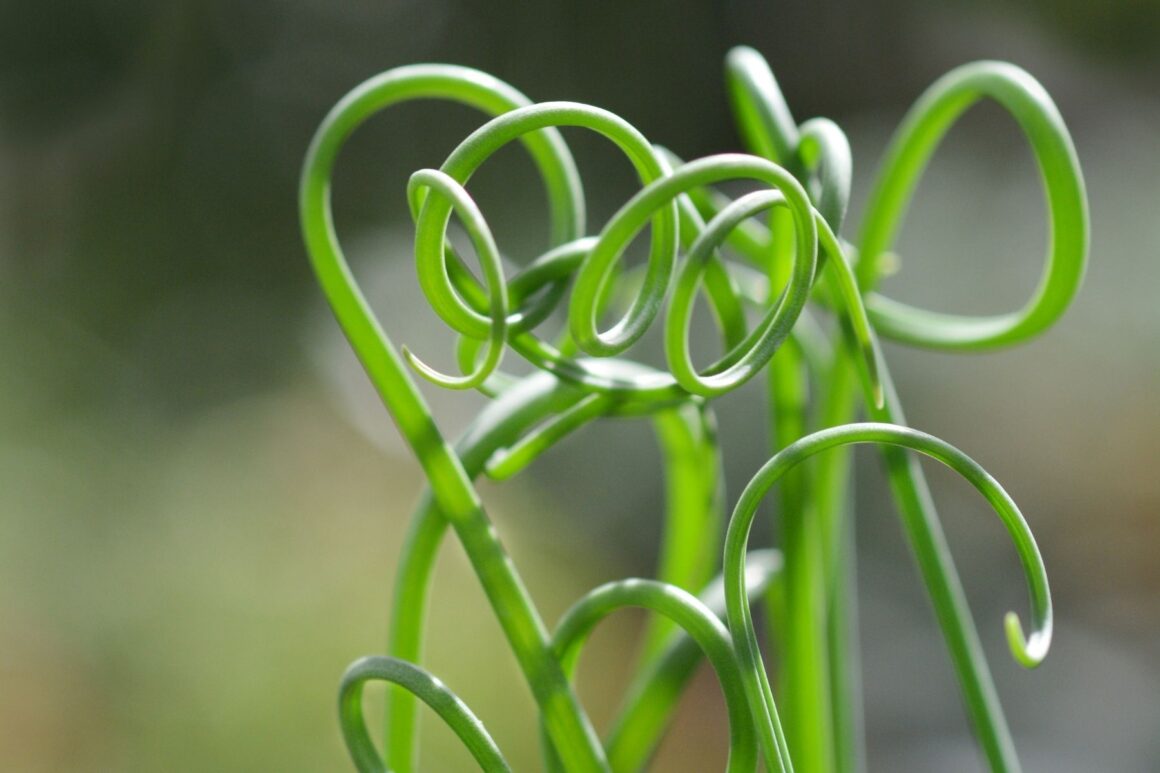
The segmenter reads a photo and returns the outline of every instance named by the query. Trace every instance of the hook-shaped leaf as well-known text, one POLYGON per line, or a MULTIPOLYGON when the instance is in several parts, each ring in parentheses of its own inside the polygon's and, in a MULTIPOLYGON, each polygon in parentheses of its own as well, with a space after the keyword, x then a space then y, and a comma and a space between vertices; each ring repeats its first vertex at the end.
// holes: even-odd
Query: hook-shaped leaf
POLYGON ((936 459, 960 474, 985 497, 995 510, 1012 538, 1024 570, 1030 594, 1034 625, 1031 637, 1025 637, 1014 611, 1007 616, 1005 626, 1013 655, 1023 666, 1034 667, 1042 661, 1050 645, 1053 621, 1050 591, 1042 559, 1031 531, 1015 503, 994 478, 966 454, 938 438, 907 427, 881 423, 863 423, 838 426, 810 434, 783 449, 761 468, 743 491, 730 520, 726 538, 724 571, 729 625, 742 663, 747 695, 766 749, 777 748, 776 735, 777 715, 749 609, 744 562, 750 529, 759 506, 767 492, 788 472, 807 459, 825 450, 857 443, 889 444, 913 450, 936 459))

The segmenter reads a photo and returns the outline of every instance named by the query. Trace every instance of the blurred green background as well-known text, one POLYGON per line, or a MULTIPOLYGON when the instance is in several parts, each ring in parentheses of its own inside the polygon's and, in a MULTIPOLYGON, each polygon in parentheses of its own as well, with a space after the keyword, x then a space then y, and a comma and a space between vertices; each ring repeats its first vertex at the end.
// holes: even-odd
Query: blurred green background
MULTIPOLYGON (((295 195, 300 159, 325 110, 361 79, 398 64, 443 60, 489 70, 539 100, 574 99, 612 109, 685 158, 740 146, 728 116, 720 61, 730 45, 747 42, 766 54, 798 119, 825 114, 845 126, 855 147, 855 223, 883 146, 906 107, 938 74, 973 58, 1006 58, 1032 71, 1055 98, 1073 133, 1090 189, 1093 231, 1091 272, 1076 306, 1050 334, 1018 349, 972 357, 888 347, 911 422, 969 451, 1011 490, 1038 534, 1056 594, 1058 630, 1051 658, 1036 673, 1021 672, 1006 655, 999 617, 1026 604, 1014 553, 987 507, 958 479, 928 471, 1028 771, 1146 771, 1160 768, 1160 473, 1160 217, 1160 2, 985 2, 551 2, 258 0, 254 2, 107 0, 0 4, 0 769, 16 771, 340 770, 347 766, 334 711, 338 677, 350 660, 383 650, 392 564, 421 479, 323 305, 298 238, 295 195)), ((1029 150, 1007 115, 981 105, 949 137, 926 178, 899 244, 904 266, 887 287, 894 296, 942 309, 979 313, 1014 309, 1035 285, 1044 248, 1043 200, 1029 150)), ((482 491, 548 622, 596 582, 651 571, 662 495, 654 437, 646 422, 600 423, 545 458, 520 480, 482 491), (622 456, 594 453, 612 441, 622 456)), ((870 451, 860 454, 858 472, 863 664, 871 770, 979 770, 948 661, 870 451)), ((436 165, 481 119, 463 108, 417 104, 375 120, 350 142, 335 178, 337 224, 395 339, 446 363, 451 339, 421 306, 409 260, 404 185, 411 170, 436 165)), ((531 702, 459 548, 449 541, 436 584, 429 663, 484 718, 518 770, 535 769, 531 702)), ((526 158, 512 149, 473 179, 473 189, 511 255, 534 255, 546 237, 544 207, 526 158)), ((657 770, 713 770, 724 761, 723 700, 705 673, 686 698, 657 770)), ((581 693, 598 723, 609 718, 641 618, 625 614, 598 631, 581 670, 581 693)), ((733 496, 765 458, 760 387, 721 401, 722 442, 733 496)), ((570 132, 587 185, 595 229, 634 189, 627 165, 608 145, 570 132)), ((427 770, 468 769, 468 758, 433 721, 424 723, 427 770)), ((481 403, 477 397, 429 393, 447 434, 458 433, 481 403)))

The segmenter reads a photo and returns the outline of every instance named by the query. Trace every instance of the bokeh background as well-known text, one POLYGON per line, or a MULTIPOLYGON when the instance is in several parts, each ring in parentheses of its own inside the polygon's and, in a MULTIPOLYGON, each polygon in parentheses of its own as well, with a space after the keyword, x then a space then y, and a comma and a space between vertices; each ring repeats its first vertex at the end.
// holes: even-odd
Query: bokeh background
MULTIPOLYGON (((845 126, 855 147, 856 215, 892 127, 923 87, 951 67, 976 58, 1006 58, 1031 70, 1054 96, 1073 133, 1090 189, 1093 241, 1088 283, 1067 318, 1043 338, 1004 352, 966 357, 888 347, 911 422, 966 449, 1008 486, 1038 534, 1056 593, 1058 630, 1051 658, 1033 674, 1011 664, 1000 631, 1001 612, 1026 605, 1014 553, 988 509, 962 482, 931 468, 932 484, 1028 771, 1160 770, 1160 307, 1160 44, 1160 2, 921 2, 917 0, 700 3, 676 0, 529 3, 435 0, 69 1, 0 4, 0 769, 16 771, 343 770, 347 765, 334 710, 338 676, 355 656, 382 651, 393 561, 421 479, 323 305, 298 238, 295 195, 299 164, 312 132, 330 105, 362 79, 397 64, 441 60, 485 68, 539 100, 570 99, 606 106, 685 158, 738 147, 722 85, 722 54, 747 42, 767 55, 798 119, 825 114, 845 126)), ((1029 150, 1007 115, 982 105, 952 132, 926 178, 901 239, 902 271, 887 284, 894 296, 942 309, 986 313, 1015 308, 1036 283, 1044 248, 1043 200, 1029 150)), ((646 422, 593 425, 516 481, 482 491, 547 620, 598 581, 650 572, 662 498, 655 440, 646 422)), ((860 452, 858 470, 861 631, 871 770, 980 770, 942 644, 870 451, 860 452)), ((481 118, 466 109, 417 104, 372 122, 349 143, 335 178, 338 226, 395 338, 444 363, 452 340, 417 303, 403 190, 411 170, 435 165, 481 118)), ((429 663, 482 715, 519 771, 535 767, 531 703, 459 548, 448 543, 435 589, 429 663)), ((544 207, 527 161, 514 149, 491 163, 472 186, 510 254, 533 255, 545 238, 544 207)), ((723 700, 705 674, 686 698, 657 770, 713 770, 724 760, 723 700)), ((598 723, 608 718, 642 619, 625 613, 597 632, 581 671, 581 691, 598 723)), ((765 457, 759 387, 721 402, 722 439, 733 497, 765 457)), ((602 143, 572 132, 597 227, 634 189, 626 163, 602 143)), ((468 757, 430 720, 423 747, 429 770, 468 769, 468 757)), ((459 432, 480 404, 472 395, 430 394, 447 434, 459 432)))

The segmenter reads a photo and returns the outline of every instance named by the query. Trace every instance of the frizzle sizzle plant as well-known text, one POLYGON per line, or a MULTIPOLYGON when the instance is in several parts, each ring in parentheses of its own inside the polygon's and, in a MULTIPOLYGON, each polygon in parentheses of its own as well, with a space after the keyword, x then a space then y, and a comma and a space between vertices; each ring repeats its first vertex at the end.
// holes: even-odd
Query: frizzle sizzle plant
POLYGON ((766 62, 752 49, 737 48, 726 59, 728 87, 749 154, 727 153, 684 163, 607 110, 570 102, 533 103, 509 85, 473 69, 422 64, 388 71, 353 90, 326 117, 307 153, 300 191, 301 224, 314 269, 339 322, 428 479, 398 563, 387 656, 359 659, 342 678, 340 721, 352 758, 361 771, 415 769, 418 699, 435 709, 485 770, 508 770, 503 754, 468 707, 420 665, 426 601, 435 557, 448 525, 460 539, 539 707, 546 767, 564 771, 637 770, 649 762, 681 690, 702 656, 712 664, 725 695, 730 727, 729 771, 855 771, 861 764, 857 679, 849 648, 854 619, 847 584, 853 550, 848 492, 851 445, 874 444, 882 454, 904 528, 943 633, 976 737, 992 770, 1018 770, 1018 760, 917 455, 931 456, 960 474, 986 498, 1010 534, 1025 573, 1031 602, 1030 636, 1011 612, 1004 623, 1016 661, 1034 668, 1047 654, 1052 632, 1052 603, 1041 556, 1023 515, 1001 486, 971 458, 942 440, 907 427, 877 337, 938 350, 986 350, 1019 343, 1045 330, 1063 314, 1081 283, 1089 241, 1085 192, 1075 152, 1058 110, 1038 82, 1013 65, 986 61, 957 68, 932 85, 905 117, 886 155, 855 243, 841 236, 851 185, 851 153, 844 133, 826 118, 795 124, 766 62), (610 582, 578 600, 550 634, 482 506, 472 481, 481 474, 507 479, 586 422, 614 416, 647 416, 655 425, 664 456, 668 498, 657 579, 610 582), (990 317, 955 316, 904 305, 875 292, 914 189, 944 134, 970 105, 991 98, 1013 115, 1032 146, 1045 187, 1050 236, 1043 276, 1031 300, 1019 311, 990 317), (358 287, 335 236, 330 209, 330 176, 343 143, 367 118, 389 106, 418 98, 460 102, 494 116, 457 146, 440 168, 415 171, 406 190, 416 228, 414 255, 419 285, 439 317, 459 335, 459 375, 445 375, 392 344, 358 287), (485 219, 464 186, 495 151, 516 140, 525 145, 546 187, 552 219, 550 248, 510 276, 485 219), (569 681, 583 643, 592 628, 611 612, 632 605, 668 618, 649 628, 632 684, 607 739, 598 739, 569 681), (725 502, 711 400, 763 374, 768 378, 773 454, 740 495, 721 541, 725 502), (588 229, 579 172, 557 127, 582 127, 604 136, 627 155, 643 187, 599 229, 588 229), (477 389, 493 399, 454 446, 444 439, 406 366, 447 389, 477 389), (710 306, 725 354, 706 368, 694 366, 687 337, 698 292, 710 306), (378 751, 363 720, 362 691, 368 679, 389 681, 385 751, 378 751), (749 530, 761 501, 777 485, 780 550, 748 550, 749 530), (627 359, 625 355, 660 316, 668 373, 627 359), (774 680, 766 670, 751 614, 752 603, 766 603, 778 668, 774 680), (451 217, 458 217, 476 253, 484 281, 477 280, 446 236, 451 217), (621 269, 624 249, 651 225, 648 260, 640 269, 621 269), (508 347, 540 370, 519 380, 499 370, 508 347), (552 342, 534 331, 564 304, 567 330, 552 342), (712 186, 740 179, 758 188, 733 200, 712 186), (621 315, 606 331, 597 326, 608 313, 621 315))

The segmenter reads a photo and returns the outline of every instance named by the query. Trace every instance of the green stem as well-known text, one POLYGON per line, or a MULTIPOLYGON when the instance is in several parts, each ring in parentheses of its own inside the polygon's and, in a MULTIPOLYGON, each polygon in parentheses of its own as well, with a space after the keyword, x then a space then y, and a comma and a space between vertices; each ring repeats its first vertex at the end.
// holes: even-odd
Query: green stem
MULTIPOLYGON (((448 525, 429 487, 415 511, 401 551, 395 577, 389 632, 388 653, 396 658, 414 663, 421 663, 427 603, 436 557, 448 525)), ((518 383, 486 408, 456 445, 456 451, 467 473, 473 478, 479 475, 494 452, 515 442, 522 434, 556 412, 565 410, 583 397, 583 393, 559 382, 548 374, 540 373, 518 383)), ((401 689, 389 689, 387 699, 385 756, 390 769, 402 773, 410 773, 417 769, 417 702, 411 694, 401 689)))
MULTIPOLYGON (((700 587, 713 572, 719 545, 718 529, 723 517, 714 426, 708 407, 689 403, 659 412, 654 419, 670 475, 671 508, 666 519, 666 559, 662 560, 661 574, 700 587)), ((591 396, 542 372, 519 382, 490 403, 456 445, 456 453, 473 479, 498 459, 511 456, 507 449, 520 446, 543 426, 554 426, 554 416, 567 415, 591 396)), ((388 652, 394 657, 414 663, 421 662, 424 624, 428 594, 436 556, 447 526, 429 489, 422 499, 412 519, 395 577, 388 652)), ((386 758, 392 770, 407 773, 417 768, 417 703, 412 693, 393 687, 388 691, 386 746, 386 758)), ((665 714, 656 713, 651 717, 663 727, 665 714)))
MULTIPOLYGON (((830 693, 826 638, 826 623, 822 545, 810 493, 814 491, 808 467, 803 465, 788 476, 779 491, 778 514, 784 569, 780 595, 772 598, 771 639, 780 643, 779 689, 789 755, 802 770, 827 773, 833 769, 833 740, 829 701, 830 693)), ((769 373, 769 396, 772 452, 777 452, 805 434, 809 395, 808 375, 800 352, 793 346, 785 346, 771 362, 769 373)), ((775 210, 770 217, 774 256, 769 265, 770 288, 785 286, 795 247, 790 239, 794 226, 782 210, 775 210)))
MULTIPOLYGON (((829 702, 830 689, 826 633, 826 605, 822 533, 810 492, 816 490, 811 481, 809 468, 804 465, 788 475, 779 491, 780 544, 784 555, 784 604, 780 626, 780 700, 790 755, 802 770, 823 772, 833 770, 833 734, 829 702)), ((774 452, 780 450, 805 434, 806 388, 802 363, 793 347, 785 347, 771 367, 770 389, 774 452)))
MULTIPOLYGON (((665 475, 665 515, 656 576, 658 580, 693 593, 699 593, 717 571, 720 553, 721 528, 724 521, 724 497, 720 456, 717 446, 715 420, 707 404, 688 402, 676 408, 659 412, 653 421, 662 452, 665 475)), ((642 666, 654 660, 673 631, 674 624, 666 618, 655 618, 645 636, 640 659, 642 666)))
MULTIPOLYGON (((850 511, 852 476, 850 449, 839 448, 813 460, 815 492, 814 502, 820 530, 827 622, 827 650, 830 680, 830 706, 833 730, 835 770, 839 773, 855 773, 864 767, 864 750, 860 669, 858 660, 856 611, 857 607, 854 526, 850 511)), ((855 355, 839 341, 826 376, 816 421, 818 428, 841 426, 854 418, 857 375, 852 359, 855 355)))
MULTIPOLYGON (((961 688, 966 709, 976 736, 992 770, 1013 772, 1021 769, 1010 733, 963 589, 924 475, 916 459, 895 446, 883 446, 880 450, 886 465, 891 487, 904 529, 941 629, 961 688)), ((867 410, 871 419, 906 426, 889 372, 884 367, 880 373, 886 396, 886 406, 881 409, 871 407, 867 410)))
MULTIPOLYGON (((878 278, 880 259, 892 246, 922 173, 945 133, 970 106, 984 98, 993 99, 1011 113, 1030 142, 1044 184, 1050 233, 1046 260, 1039 285, 1027 303, 1017 311, 987 318, 942 314, 913 307, 870 293, 865 305, 880 334, 911 344, 949 350, 994 348, 1020 342, 1046 329, 1063 314, 1079 288, 1086 266, 1088 250, 1088 214, 1084 184, 1072 142, 1058 110, 1041 85, 1021 69, 1005 63, 981 62, 958 68, 934 83, 910 110, 894 137, 867 205, 857 269, 861 286, 871 289, 878 278)), ((884 447, 882 452, 903 523, 945 638, 976 736, 993 771, 1018 771, 1018 759, 928 487, 916 460, 896 448, 884 447)), ((880 408, 867 398, 869 414, 875 420, 906 424, 890 375, 883 366, 880 379, 887 398, 880 408)), ((1012 647, 1018 661, 1034 667, 1046 652, 1046 641, 1039 643, 1041 650, 1031 653, 1012 647)), ((1008 638, 1016 642, 1009 618, 1008 638)))
MULTIPOLYGON (((393 71, 354 90, 329 113, 314 137, 304 163, 299 200, 303 235, 319 282, 338 321, 401 432, 423 468, 440 511, 456 531, 509 642, 541 711, 549 732, 562 757, 576 770, 603 770, 607 767, 599 740, 548 645, 548 633, 488 517, 461 462, 434 424, 428 407, 395 348, 357 286, 335 234, 330 204, 330 178, 338 153, 348 136, 368 118, 384 107, 417 96, 437 96, 456 99, 501 113, 527 100, 513 90, 509 94, 491 78, 480 88, 480 74, 458 68, 432 66, 393 71)), ((581 229, 582 208, 568 206, 576 197, 575 175, 570 156, 556 135, 540 135, 525 140, 542 169, 563 223, 571 220, 581 229)))

